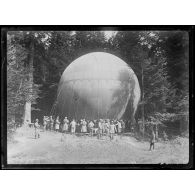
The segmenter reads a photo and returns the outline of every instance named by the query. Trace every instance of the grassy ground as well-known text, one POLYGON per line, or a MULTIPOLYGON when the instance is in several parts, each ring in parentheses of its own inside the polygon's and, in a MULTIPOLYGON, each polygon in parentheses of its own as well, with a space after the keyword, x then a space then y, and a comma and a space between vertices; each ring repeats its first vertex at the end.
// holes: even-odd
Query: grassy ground
POLYGON ((172 164, 184 164, 188 163, 189 155, 189 142, 188 138, 178 138, 174 140, 166 142, 157 142, 154 151, 149 151, 149 142, 138 142, 135 138, 128 136, 115 136, 113 141, 110 141, 108 137, 104 136, 100 141, 95 137, 92 138, 88 136, 77 136, 67 135, 62 142, 61 139, 61 133, 51 132, 41 132, 41 137, 38 139, 34 139, 33 129, 25 129, 19 128, 12 141, 8 140, 8 164, 157 164, 161 163, 172 164))

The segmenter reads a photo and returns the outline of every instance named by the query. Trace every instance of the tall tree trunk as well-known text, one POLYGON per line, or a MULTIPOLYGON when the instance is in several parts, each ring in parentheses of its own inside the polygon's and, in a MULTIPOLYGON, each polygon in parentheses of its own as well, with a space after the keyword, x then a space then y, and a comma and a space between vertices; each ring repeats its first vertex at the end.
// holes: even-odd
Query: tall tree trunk
POLYGON ((33 88, 33 70, 34 54, 34 39, 32 38, 30 43, 29 56, 29 75, 28 73, 29 92, 24 108, 24 124, 32 123, 31 122, 31 103, 33 88))
POLYGON ((144 113, 145 115, 144 110, 144 77, 143 64, 142 66, 142 74, 141 72, 142 78, 142 130, 143 136, 144 138, 145 130, 145 120, 144 113))

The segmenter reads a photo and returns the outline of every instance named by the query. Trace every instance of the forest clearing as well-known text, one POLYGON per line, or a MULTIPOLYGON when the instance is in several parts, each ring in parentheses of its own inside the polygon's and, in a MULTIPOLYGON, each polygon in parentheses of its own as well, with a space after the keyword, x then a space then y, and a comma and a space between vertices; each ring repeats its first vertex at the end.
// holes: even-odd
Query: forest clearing
POLYGON ((86 136, 88 135, 79 136, 67 134, 61 142, 61 133, 48 131, 42 132, 39 139, 34 139, 34 133, 33 129, 29 129, 19 128, 12 141, 8 140, 8 163, 11 164, 187 164, 189 159, 189 141, 188 137, 181 137, 165 142, 160 140, 156 145, 154 151, 149 151, 149 142, 143 142, 137 141, 133 136, 114 136, 114 140, 112 142, 105 136, 99 141, 96 136, 92 137, 86 136))

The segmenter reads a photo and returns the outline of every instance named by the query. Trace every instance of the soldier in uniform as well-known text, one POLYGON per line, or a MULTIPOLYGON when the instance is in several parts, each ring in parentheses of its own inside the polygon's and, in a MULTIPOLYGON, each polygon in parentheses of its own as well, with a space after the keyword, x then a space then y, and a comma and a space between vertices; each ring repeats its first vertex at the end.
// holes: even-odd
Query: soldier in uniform
POLYGON ((36 119, 34 124, 35 132, 35 139, 38 138, 40 138, 40 135, 39 130, 40 126, 38 122, 38 119, 36 119))
POLYGON ((98 138, 99 140, 102 136, 102 129, 103 131, 102 124, 102 119, 100 119, 98 123, 98 138))
POLYGON ((94 124, 91 120, 88 125, 91 137, 93 137, 94 124))
POLYGON ((122 130, 122 126, 120 121, 118 119, 117 124, 118 130, 118 134, 121 134, 122 130))
POLYGON ((65 133, 68 132, 69 122, 68 118, 66 116, 63 121, 63 125, 62 129, 65 133))
POLYGON ((103 118, 102 120, 102 134, 103 136, 106 132, 106 122, 103 118))
POLYGON ((94 125, 93 130, 94 133, 96 134, 98 131, 98 121, 97 120, 93 120, 94 125))
POLYGON ((117 120, 114 120, 113 122, 115 126, 115 133, 118 133, 118 125, 117 120))
POLYGON ((82 133, 86 133, 87 131, 87 121, 86 123, 85 119, 83 119, 81 125, 81 131, 82 133))
POLYGON ((60 121, 59 122, 59 117, 58 115, 55 121, 55 131, 59 131, 60 121))
POLYGON ((76 130, 76 126, 77 124, 75 120, 73 119, 70 124, 71 128, 71 133, 74 134, 75 134, 76 130))
POLYGON ((116 131, 116 127, 113 121, 112 121, 110 125, 110 140, 113 140, 114 136, 114 134, 116 131))

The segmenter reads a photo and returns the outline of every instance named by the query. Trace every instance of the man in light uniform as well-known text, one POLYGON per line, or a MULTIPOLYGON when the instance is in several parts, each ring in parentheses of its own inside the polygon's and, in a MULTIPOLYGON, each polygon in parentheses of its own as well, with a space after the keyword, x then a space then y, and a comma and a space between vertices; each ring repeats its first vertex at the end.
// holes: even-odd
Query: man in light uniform
POLYGON ((103 136, 106 132, 106 122, 103 118, 102 123, 102 134, 103 136))
POLYGON ((62 128, 65 133, 69 131, 68 130, 69 124, 68 126, 69 123, 69 121, 66 116, 63 121, 63 128, 62 128))
POLYGON ((118 130, 118 134, 121 134, 122 128, 121 122, 118 120, 117 123, 118 130))
POLYGON ((116 131, 116 127, 113 121, 112 120, 110 127, 110 140, 113 140, 114 136, 114 134, 116 131))
POLYGON ((76 125, 77 125, 76 121, 73 119, 70 124, 71 128, 71 133, 74 134, 75 134, 76 129, 76 125))
POLYGON ((40 138, 40 135, 39 130, 40 126, 38 122, 38 120, 37 118, 34 124, 35 132, 35 139, 38 138, 40 138))
POLYGON ((102 136, 102 129, 103 131, 102 124, 102 119, 100 119, 98 123, 98 138, 99 140, 102 136))
POLYGON ((151 132, 150 145, 150 149, 149 149, 151 152, 152 146, 154 151, 155 138, 155 133, 153 129, 153 127, 151 127, 151 132))
POLYGON ((81 124, 82 126, 81 127, 81 131, 82 133, 86 133, 87 131, 87 123, 84 118, 81 124))
POLYGON ((93 136, 94 126, 94 124, 91 120, 88 125, 91 137, 93 136))
POLYGON ((60 121, 59 120, 59 116, 57 116, 55 123, 55 131, 59 131, 60 121))

